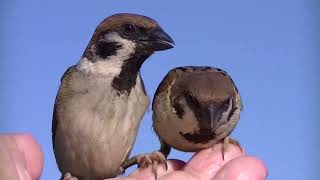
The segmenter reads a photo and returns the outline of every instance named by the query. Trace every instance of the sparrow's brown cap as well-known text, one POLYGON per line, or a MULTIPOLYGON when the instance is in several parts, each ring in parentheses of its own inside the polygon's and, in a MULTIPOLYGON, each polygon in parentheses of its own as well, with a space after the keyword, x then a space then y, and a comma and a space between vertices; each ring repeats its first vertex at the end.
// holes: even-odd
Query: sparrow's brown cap
POLYGON ((118 13, 120 14, 115 14, 104 19, 98 26, 96 30, 96 31, 100 32, 99 31, 107 29, 115 29, 120 27, 124 24, 127 23, 131 23, 147 29, 153 29, 159 27, 159 24, 154 20, 153 19, 146 16, 136 14, 126 13, 118 13))

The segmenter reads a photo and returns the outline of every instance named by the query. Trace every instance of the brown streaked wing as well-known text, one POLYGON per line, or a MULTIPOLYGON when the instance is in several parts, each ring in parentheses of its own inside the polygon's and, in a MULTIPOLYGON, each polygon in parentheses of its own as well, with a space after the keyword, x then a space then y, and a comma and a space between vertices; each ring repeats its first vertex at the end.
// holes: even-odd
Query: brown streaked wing
MULTIPOLYGON (((57 94, 55 101, 53 113, 52 124, 52 139, 53 147, 54 149, 54 144, 56 132, 57 127, 58 123, 58 120, 56 115, 57 111, 57 103, 59 94, 57 94)), ((76 70, 76 65, 72 65, 74 66, 69 67, 66 71, 61 78, 61 83, 63 83, 63 80, 69 76, 70 74, 76 70)))

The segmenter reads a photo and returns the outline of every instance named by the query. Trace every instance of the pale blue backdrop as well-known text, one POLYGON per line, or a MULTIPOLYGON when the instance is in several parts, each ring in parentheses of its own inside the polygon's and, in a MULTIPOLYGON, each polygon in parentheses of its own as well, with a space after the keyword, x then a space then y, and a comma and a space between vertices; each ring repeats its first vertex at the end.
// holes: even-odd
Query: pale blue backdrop
MULTIPOLYGON (((45 164, 41 180, 56 180, 60 175, 56 166, 51 143, 51 120, 54 101, 60 78, 68 66, 76 63, 83 52, 97 24, 107 16, 121 12, 137 13, 149 16, 157 20, 176 42, 176 47, 168 51, 157 53, 144 64, 142 71, 148 94, 152 97, 157 86, 169 69, 184 65, 206 65, 220 67, 230 73, 237 85, 243 97, 244 107, 240 122, 233 135, 251 155, 257 156, 264 160, 269 170, 269 179, 284 180, 319 179, 319 132, 319 118, 317 117, 319 96, 319 43, 319 4, 301 0, 278 0, 258 1, 254 0, 206 1, 149 1, 145 0, 135 1, 95 1, 57 0, 53 1, 35 0, 13 0, 9 1, 2 0, 0 4, 1 23, 0 27, 1 45, 0 77, 1 81, 0 106, 1 121, 0 132, 31 132, 42 146, 45 157, 45 164)), ((144 117, 133 153, 151 152, 160 146, 151 128, 151 111, 144 117)), ((186 160, 192 155, 175 151, 169 156, 186 160)))

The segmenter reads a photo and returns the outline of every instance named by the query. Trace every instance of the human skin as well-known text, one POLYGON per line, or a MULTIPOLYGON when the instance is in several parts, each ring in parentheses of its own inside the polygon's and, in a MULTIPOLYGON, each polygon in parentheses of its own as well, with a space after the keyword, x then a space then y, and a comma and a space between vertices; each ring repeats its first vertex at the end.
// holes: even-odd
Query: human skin
POLYGON ((43 154, 39 145, 31 135, 27 134, 1 134, 0 137, 0 179, 17 180, 34 180, 39 179, 43 166, 43 154))
MULTIPOLYGON (((218 180, 263 180, 267 175, 267 170, 263 162, 257 158, 245 155, 244 149, 241 151, 237 146, 229 145, 223 161, 221 153, 221 143, 211 148, 206 149, 197 153, 186 163, 180 160, 168 160, 168 169, 166 172, 161 165, 158 167, 157 172, 158 179, 165 180, 181 179, 192 180, 205 180, 209 179, 218 180)), ((31 135, 27 134, 0 134, 0 179, 21 180, 36 180, 40 178, 41 173, 43 166, 43 154, 39 145, 31 135)), ((137 170, 127 177, 124 176, 110 179, 108 180, 153 180, 155 176, 152 172, 152 167, 141 170, 137 170)))

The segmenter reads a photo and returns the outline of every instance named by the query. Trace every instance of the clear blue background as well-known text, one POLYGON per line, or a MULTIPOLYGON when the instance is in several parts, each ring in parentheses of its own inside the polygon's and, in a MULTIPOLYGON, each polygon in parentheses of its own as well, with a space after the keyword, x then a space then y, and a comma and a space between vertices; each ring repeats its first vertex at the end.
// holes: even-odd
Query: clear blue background
MULTIPOLYGON (((243 97, 244 107, 240 122, 233 135, 251 155, 257 156, 264 160, 269 170, 269 179, 283 180, 318 179, 319 175, 319 121, 317 114, 319 110, 319 31, 319 3, 300 0, 278 0, 258 1, 254 0, 206 1, 149 1, 145 0, 135 1, 95 1, 58 0, 54 1, 34 0, 23 1, 13 0, 9 1, 2 0, 0 4, 0 38, 0 50, 1 54, 0 69, 1 90, 0 97, 0 109, 1 119, 0 132, 31 132, 42 146, 45 157, 45 164, 41 180, 57 179, 60 175, 56 166, 51 143, 51 120, 54 101, 61 76, 68 66, 76 63, 83 52, 97 24, 106 17, 114 13, 125 12, 139 13, 156 19, 176 42, 176 48, 155 54, 143 65, 142 73, 148 93, 152 97, 157 86, 169 69, 184 65, 206 65, 220 67, 230 73, 237 85, 243 97)), ((159 144, 151 127, 151 111, 144 117, 133 153, 149 152, 159 148, 159 144)), ((186 160, 192 155, 175 151, 169 156, 186 160)))

